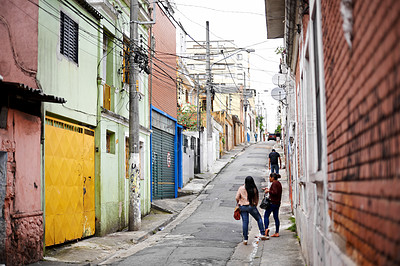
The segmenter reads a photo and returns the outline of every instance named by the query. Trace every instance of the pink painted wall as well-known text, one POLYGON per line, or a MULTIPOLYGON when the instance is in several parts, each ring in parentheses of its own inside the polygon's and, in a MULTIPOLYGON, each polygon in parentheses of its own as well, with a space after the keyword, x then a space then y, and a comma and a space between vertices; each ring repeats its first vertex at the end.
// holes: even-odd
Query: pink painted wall
POLYGON ((15 187, 16 195, 14 205, 14 213, 41 211, 41 169, 40 156, 41 152, 40 139, 40 118, 16 111, 14 113, 14 139, 16 144, 15 155, 16 164, 15 187))
POLYGON ((5 250, 0 250, 7 265, 17 265, 31 263, 40 260, 43 256, 43 218, 41 208, 41 170, 40 159, 41 155, 40 148, 40 118, 9 108, 7 120, 7 129, 0 129, 0 151, 7 151, 7 184, 4 205, 4 217, 6 228, 5 250))
POLYGON ((38 58, 38 6, 34 3, 38 4, 38 0, 13 0, 11 1, 1 1, 0 16, 0 34, 1 38, 0 47, 0 75, 2 75, 5 81, 22 83, 33 88, 37 88, 35 77, 37 72, 38 58))
MULTIPOLYGON (((7 151, 7 177, 3 213, 0 231, 0 262, 9 265, 18 265, 32 263, 40 260, 43 256, 43 214, 41 210, 41 147, 40 142, 41 122, 39 117, 24 113, 17 110, 9 109, 7 117, 7 129, 0 129, 0 151, 7 151)), ((14 0, 10 1, 0 1, 0 34, 1 38, 0 45, 0 73, 4 81, 21 83, 33 88, 38 88, 35 79, 37 71, 38 62, 38 0, 14 0)), ((0 97, 3 97, 0 90, 0 97)))

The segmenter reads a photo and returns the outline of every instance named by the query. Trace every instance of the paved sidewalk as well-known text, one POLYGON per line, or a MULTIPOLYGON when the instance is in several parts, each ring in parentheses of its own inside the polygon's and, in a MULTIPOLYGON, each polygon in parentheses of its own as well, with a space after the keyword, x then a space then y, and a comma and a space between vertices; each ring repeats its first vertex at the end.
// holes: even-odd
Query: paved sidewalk
POLYGON ((142 218, 140 231, 125 231, 113 233, 102 237, 92 237, 67 244, 46 248, 44 260, 31 265, 78 264, 84 264, 86 265, 99 264, 115 254, 121 250, 129 249, 134 244, 136 244, 146 239, 150 236, 164 229, 164 227, 177 217, 180 212, 200 194, 203 190, 218 174, 225 166, 235 159, 238 154, 244 150, 246 146, 242 144, 237 146, 232 150, 228 152, 220 159, 215 162, 210 172, 200 174, 196 174, 194 178, 180 190, 178 198, 157 200, 153 200, 151 213, 142 218))
MULTIPOLYGON (((267 241, 260 241, 255 258, 254 265, 283 266, 290 266, 294 265, 298 266, 302 265, 306 265, 303 258, 300 245, 295 233, 287 229, 293 225, 290 219, 293 216, 291 210, 291 203, 289 197, 289 187, 286 169, 280 169, 281 178, 279 180, 282 185, 282 196, 281 205, 279 211, 279 220, 280 222, 279 237, 272 237, 267 241)), ((270 221, 269 225, 270 235, 275 234, 275 223, 272 212, 268 220, 270 221)), ((274 147, 281 156, 282 162, 284 165, 284 153, 280 146, 276 144, 274 147)), ((268 186, 268 180, 266 180, 264 186, 268 186)), ((260 213, 264 219, 264 210, 260 213)))
MULTIPOLYGON (((280 229, 279 231, 280 237, 272 237, 268 240, 264 241, 259 241, 256 237, 259 233, 257 223, 255 219, 250 219, 249 244, 244 246, 241 242, 236 248, 235 251, 227 265, 228 266, 258 265, 279 266, 302 266, 306 265, 303 258, 300 245, 295 233, 287 229, 293 224, 290 218, 292 217, 291 204, 289 198, 289 189, 286 172, 286 169, 280 169, 281 179, 279 179, 282 185, 282 197, 281 206, 279 211, 280 229)), ((273 148, 282 156, 282 167, 285 163, 283 150, 280 145, 277 143, 272 147, 268 148, 268 152, 273 148)), ((268 220, 270 221, 269 225, 270 235, 275 234, 275 223, 272 212, 268 220)), ((260 187, 269 187, 270 185, 268 176, 266 175, 260 187)), ((260 213, 264 221, 264 210, 259 208, 260 213)), ((263 145, 267 142, 265 142, 255 145, 263 145)))

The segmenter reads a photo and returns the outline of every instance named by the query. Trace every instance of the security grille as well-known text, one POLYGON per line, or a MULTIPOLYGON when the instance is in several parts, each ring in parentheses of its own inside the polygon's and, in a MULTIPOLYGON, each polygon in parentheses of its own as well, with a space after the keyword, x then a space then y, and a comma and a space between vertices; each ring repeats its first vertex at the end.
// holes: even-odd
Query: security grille
POLYGON ((61 11, 60 32, 60 53, 76 63, 78 63, 78 24, 62 12, 61 11))
POLYGON ((152 189, 153 199, 171 198, 175 198, 175 162, 174 139, 174 135, 170 134, 166 132, 153 127, 152 142, 153 142, 152 149, 153 147, 152 158, 152 189))

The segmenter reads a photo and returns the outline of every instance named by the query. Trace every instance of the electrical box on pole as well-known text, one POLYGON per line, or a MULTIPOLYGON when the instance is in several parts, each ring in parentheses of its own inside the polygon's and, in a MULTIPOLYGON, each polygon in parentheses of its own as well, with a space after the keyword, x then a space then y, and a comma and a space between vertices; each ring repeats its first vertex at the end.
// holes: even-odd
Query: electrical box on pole
POLYGON ((128 227, 129 231, 136 231, 140 229, 141 221, 139 175, 140 175, 139 148, 139 93, 136 88, 139 73, 138 66, 135 62, 135 55, 138 51, 138 12, 139 6, 137 0, 130 0, 130 33, 129 76, 130 76, 129 83, 129 225, 128 227))

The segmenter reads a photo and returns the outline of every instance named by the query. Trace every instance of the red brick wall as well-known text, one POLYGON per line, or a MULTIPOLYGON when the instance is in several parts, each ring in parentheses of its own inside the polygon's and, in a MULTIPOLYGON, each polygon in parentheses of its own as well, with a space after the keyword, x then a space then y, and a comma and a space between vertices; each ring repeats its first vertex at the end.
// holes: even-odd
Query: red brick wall
POLYGON ((152 97, 151 102, 153 106, 167 113, 177 119, 177 103, 176 80, 176 57, 174 56, 176 53, 176 31, 175 27, 164 12, 163 12, 157 4, 156 23, 153 28, 154 36, 155 36, 156 48, 155 59, 153 59, 153 76, 152 97))
POLYGON ((329 211, 333 225, 332 230, 343 238, 348 255, 355 259, 359 265, 400 265, 400 257, 400 113, 400 0, 372 0, 368 1, 354 0, 353 15, 354 20, 352 49, 347 44, 344 37, 340 12, 340 0, 322 0, 322 21, 326 99, 328 171, 329 211))

